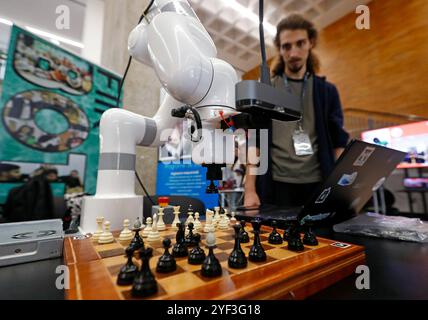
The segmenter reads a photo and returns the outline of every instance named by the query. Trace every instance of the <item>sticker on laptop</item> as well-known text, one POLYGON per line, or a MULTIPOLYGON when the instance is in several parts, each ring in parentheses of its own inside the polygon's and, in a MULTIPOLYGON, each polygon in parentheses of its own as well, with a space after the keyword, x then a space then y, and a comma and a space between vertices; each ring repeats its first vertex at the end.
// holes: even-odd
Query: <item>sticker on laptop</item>
POLYGON ((366 147, 363 151, 358 157, 353 164, 355 166, 363 166, 369 158, 374 151, 375 151, 375 147, 366 147))
POLYGON ((331 244, 330 245, 332 246, 343 249, 351 247, 351 245, 349 244, 344 243, 340 242, 335 242, 331 244))
POLYGON ((320 204, 324 203, 328 197, 331 191, 331 187, 330 187, 326 189, 324 189, 315 202, 315 203, 320 204))
POLYGON ((356 172, 355 172, 351 174, 343 174, 341 178, 340 179, 337 184, 341 186, 348 186, 352 185, 355 181, 357 177, 358 173, 356 172))

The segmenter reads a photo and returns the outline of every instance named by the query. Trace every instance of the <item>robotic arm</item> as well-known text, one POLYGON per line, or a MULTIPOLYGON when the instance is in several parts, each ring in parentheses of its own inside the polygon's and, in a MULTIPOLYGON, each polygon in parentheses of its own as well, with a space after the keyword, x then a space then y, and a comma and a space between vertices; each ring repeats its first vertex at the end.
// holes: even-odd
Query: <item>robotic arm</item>
POLYGON ((192 158, 194 162, 208 165, 208 179, 221 179, 220 165, 233 164, 234 158, 234 150, 233 135, 225 138, 231 140, 224 145, 224 136, 215 131, 220 125, 221 117, 229 117, 238 113, 235 109, 235 86, 238 80, 235 70, 226 62, 216 58, 217 51, 211 38, 186 0, 156 0, 145 18, 130 34, 128 42, 128 50, 132 57, 154 69, 159 80, 167 95, 153 119, 121 109, 110 109, 103 114, 100 125, 100 154, 96 195, 85 198, 80 228, 85 232, 93 232, 96 228, 96 216, 101 215, 111 222, 111 229, 120 228, 124 218, 135 219, 142 211, 142 197, 136 195, 134 189, 136 153, 136 145, 157 147, 162 145, 166 140, 165 132, 172 129, 180 119, 171 115, 186 117, 195 120, 199 135, 194 144, 202 145, 202 154, 199 148, 194 148, 192 158), (226 146, 227 150, 221 153, 215 152, 216 143, 226 146))

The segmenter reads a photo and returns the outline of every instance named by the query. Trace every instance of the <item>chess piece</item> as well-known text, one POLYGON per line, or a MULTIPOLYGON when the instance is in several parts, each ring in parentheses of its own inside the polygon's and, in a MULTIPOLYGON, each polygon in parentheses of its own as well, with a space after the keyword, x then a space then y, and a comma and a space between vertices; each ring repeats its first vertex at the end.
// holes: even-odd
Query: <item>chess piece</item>
POLYGON ((212 231, 208 233, 206 241, 207 247, 209 248, 209 252, 203 263, 201 268, 201 272, 202 276, 209 277, 217 277, 222 275, 222 269, 221 265, 219 261, 215 256, 213 251, 216 246, 216 241, 214 231, 213 233, 212 231))
POLYGON ((157 228, 158 220, 157 214, 156 213, 153 217, 153 222, 152 229, 149 234, 147 240, 147 241, 151 242, 160 241, 160 234, 157 228))
POLYGON ((245 268, 247 265, 247 259, 244 252, 243 251, 240 244, 240 237, 239 235, 241 227, 239 224, 237 224, 233 226, 233 227, 235 231, 235 241, 234 248, 229 257, 228 261, 228 265, 230 268, 234 268, 238 269, 245 268))
POLYGON ((100 236, 98 240, 98 243, 101 244, 106 244, 114 242, 114 238, 111 232, 110 231, 110 222, 108 221, 107 220, 104 224, 104 231, 100 236))
POLYGON ((236 224, 237 223, 237 219, 235 218, 235 214, 236 214, 233 210, 231 213, 231 217, 230 222, 232 225, 232 226, 236 224))
POLYGON ((278 244, 282 244, 283 242, 282 236, 277 232, 277 223, 274 219, 271 224, 271 225, 273 228, 272 232, 270 234, 268 239, 268 243, 277 245, 278 244))
POLYGON ((128 247, 127 247, 125 251, 127 259, 127 261, 125 265, 121 267, 117 279, 117 284, 120 285, 130 285, 132 284, 136 274, 138 270, 138 267, 134 264, 132 260, 134 253, 134 247, 130 246, 128 247))
POLYGON ((314 232, 313 232, 311 227, 309 225, 306 230, 304 234, 303 241, 304 244, 310 246, 316 246, 318 245, 318 241, 314 232))
POLYGON ((219 229, 221 230, 225 230, 229 228, 229 223, 226 217, 226 215, 224 212, 221 216, 218 226, 219 229))
POLYGON ((146 297, 154 294, 158 291, 158 287, 157 282, 155 278, 150 269, 149 262, 150 259, 153 255, 153 248, 141 248, 139 251, 139 257, 142 261, 141 267, 134 278, 133 284, 131 292, 133 296, 138 297, 146 297))
POLYGON ((185 236, 185 242, 188 247, 192 247, 196 245, 194 236, 196 236, 193 234, 194 224, 191 222, 190 222, 187 227, 189 231, 187 236, 185 236))
POLYGON ((203 230, 205 233, 214 232, 215 229, 213 225, 213 212, 207 209, 206 212, 206 220, 204 228, 204 230, 203 230))
POLYGON ((224 212, 225 218, 228 224, 230 224, 230 220, 228 214, 228 210, 224 208, 224 210, 223 208, 224 212))
POLYGON ((191 204, 190 203, 188 210, 187 215, 188 213, 188 217, 185 223, 186 227, 189 223, 193 223, 194 222, 193 213, 193 209, 191 204))
POLYGON ((98 216, 97 218, 96 216, 97 230, 93 233, 92 238, 94 241, 98 241, 98 240, 100 236, 103 232, 103 227, 104 217, 98 216))
POLYGON ((133 228, 134 234, 134 236, 130 244, 131 247, 133 247, 134 251, 137 251, 144 247, 144 242, 139 233, 140 232, 141 224, 141 223, 138 217, 134 224, 133 228))
POLYGON ((251 222, 254 232, 254 242, 250 250, 249 255, 249 260, 252 262, 259 262, 266 261, 267 257, 263 247, 262 247, 260 239, 260 235, 261 221, 257 219, 256 219, 251 222))
POLYGON ((164 208, 162 207, 161 206, 158 210, 158 216, 157 229, 158 231, 162 231, 166 230, 166 226, 163 219, 164 213, 164 208))
POLYGON ((245 229, 246 223, 245 219, 240 221, 241 226, 240 235, 240 242, 243 243, 249 243, 250 241, 249 235, 248 234, 245 229))
POLYGON ((200 230, 200 229, 202 225, 202 224, 199 219, 199 212, 195 212, 194 230, 196 231, 200 230))
POLYGON ((206 257, 204 250, 202 248, 201 249, 199 245, 201 238, 200 233, 199 235, 198 233, 194 235, 195 247, 190 251, 188 259, 188 263, 193 265, 202 264, 206 257))
POLYGON ((150 233, 152 229, 152 218, 150 217, 149 216, 146 220, 146 224, 147 224, 145 229, 143 230, 142 237, 144 238, 148 237, 148 236, 150 233))
POLYGON ((290 231, 292 227, 291 225, 287 225, 284 230, 283 239, 286 241, 288 241, 290 236, 290 231))
POLYGON ((289 235, 288 244, 288 248, 291 252, 292 251, 300 252, 304 250, 303 242, 302 242, 300 234, 298 227, 294 226, 291 226, 289 235))
POLYGON ((176 269, 176 262, 173 256, 170 254, 169 249, 171 246, 171 239, 167 238, 163 240, 163 246, 165 250, 163 255, 159 258, 156 269, 157 272, 162 273, 167 273, 174 272, 176 269))
POLYGON ((125 219, 123 223, 123 229, 121 232, 119 236, 119 241, 124 242, 128 242, 133 239, 133 235, 130 229, 129 228, 130 223, 128 219, 125 219))
POLYGON ((175 217, 172 223, 172 228, 173 230, 177 230, 178 229, 177 227, 177 223, 180 223, 179 214, 180 216, 180 206, 174 206, 173 208, 174 212, 173 213, 175 217))
POLYGON ((214 228, 217 228, 217 226, 220 221, 220 215, 219 210, 220 212, 220 207, 214 207, 214 211, 215 213, 213 218, 213 222, 214 228))
POLYGON ((176 234, 176 242, 173 248, 172 253, 174 257, 185 257, 188 255, 188 251, 187 246, 185 240, 185 224, 183 223, 179 223, 177 224, 178 230, 176 234))

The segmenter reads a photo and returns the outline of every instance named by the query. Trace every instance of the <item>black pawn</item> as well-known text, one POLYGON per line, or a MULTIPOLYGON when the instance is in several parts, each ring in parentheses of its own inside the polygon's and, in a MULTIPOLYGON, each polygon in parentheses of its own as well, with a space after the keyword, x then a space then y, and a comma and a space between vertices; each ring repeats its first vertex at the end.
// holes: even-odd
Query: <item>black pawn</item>
POLYGON ((163 246, 165 250, 163 255, 161 256, 160 257, 157 264, 156 271, 160 273, 167 273, 174 272, 176 269, 176 262, 173 256, 170 254, 169 249, 171 246, 171 239, 167 238, 163 240, 163 246))
POLYGON ((318 241, 315 234, 312 230, 311 227, 308 227, 306 230, 305 234, 304 232, 303 242, 305 245, 312 246, 316 246, 318 245, 318 241))
POLYGON ((233 226, 233 227, 235 231, 235 243, 234 248, 229 257, 228 261, 228 265, 230 268, 234 268, 238 269, 245 268, 247 265, 247 259, 244 252, 243 251, 240 244, 240 232, 241 226, 237 224, 233 226))
POLYGON ((283 239, 286 241, 288 241, 290 237, 290 232, 292 227, 291 225, 287 225, 285 229, 284 230, 283 239))
POLYGON ((178 230, 176 234, 176 242, 174 246, 172 251, 172 255, 175 257, 185 257, 188 255, 188 251, 187 246, 185 240, 185 224, 183 223, 177 223, 178 230))
POLYGON ((144 242, 140 235, 139 234, 140 229, 138 228, 133 229, 133 230, 135 233, 134 237, 131 242, 130 245, 130 246, 134 248, 134 251, 137 251, 144 247, 144 242))
POLYGON ((154 294, 158 291, 158 287, 157 282, 155 278, 150 269, 149 261, 153 254, 153 248, 146 248, 148 249, 141 248, 139 252, 140 252, 140 258, 142 261, 142 265, 140 270, 135 277, 132 288, 132 295, 138 297, 146 297, 154 294))
POLYGON ((201 248, 200 248, 199 244, 201 237, 198 233, 194 235, 194 240, 196 244, 196 246, 190 251, 188 259, 188 263, 194 265, 202 264, 206 257, 206 255, 203 249, 201 248))
POLYGON ((217 277, 222 275, 222 269, 221 265, 219 261, 215 256, 213 251, 215 246, 211 246, 213 247, 209 247, 209 252, 207 256, 203 262, 201 269, 201 273, 203 276, 212 278, 213 277, 217 277))
POLYGON ((291 227, 288 241, 288 248, 291 252, 292 251, 300 252, 304 250, 304 246, 302 241, 301 238, 300 233, 297 227, 291 227))
POLYGON ((240 235, 240 243, 249 243, 250 241, 249 235, 248 234, 245 230, 245 226, 246 224, 245 220, 241 220, 240 222, 241 226, 240 235))
POLYGON ((189 232, 187 236, 186 235, 185 240, 187 247, 194 247, 196 244, 195 237, 194 239, 195 234, 193 234, 194 225, 191 221, 188 225, 189 232))
POLYGON ((283 242, 282 236, 278 233, 276 227, 277 227, 277 223, 274 219, 271 224, 271 225, 273 228, 272 232, 270 234, 268 239, 268 243, 277 245, 278 244, 282 244, 283 242))
POLYGON ((135 251, 133 247, 129 246, 130 247, 127 247, 125 251, 127 258, 127 263, 123 266, 121 268, 118 275, 117 280, 117 284, 120 285, 131 285, 133 282, 138 270, 138 267, 133 263, 132 259, 135 251))
POLYGON ((257 219, 258 220, 253 220, 251 223, 253 227, 254 233, 254 242, 250 250, 249 255, 249 260, 253 262, 259 262, 266 261, 267 257, 263 247, 262 247, 260 239, 260 235, 261 221, 257 219))

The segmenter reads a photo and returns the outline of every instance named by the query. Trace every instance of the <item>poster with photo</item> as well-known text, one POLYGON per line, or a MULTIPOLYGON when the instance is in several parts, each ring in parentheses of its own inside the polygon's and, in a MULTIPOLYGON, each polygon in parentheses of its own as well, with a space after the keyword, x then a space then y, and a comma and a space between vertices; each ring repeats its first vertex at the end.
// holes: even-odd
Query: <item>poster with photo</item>
POLYGON ((0 203, 4 203, 10 189, 21 184, 45 168, 56 173, 57 179, 53 194, 57 196, 64 193, 77 192, 95 193, 99 152, 99 123, 102 113, 110 108, 116 107, 117 93, 121 77, 97 65, 91 63, 17 26, 12 27, 2 94, 0 101, 0 203))

